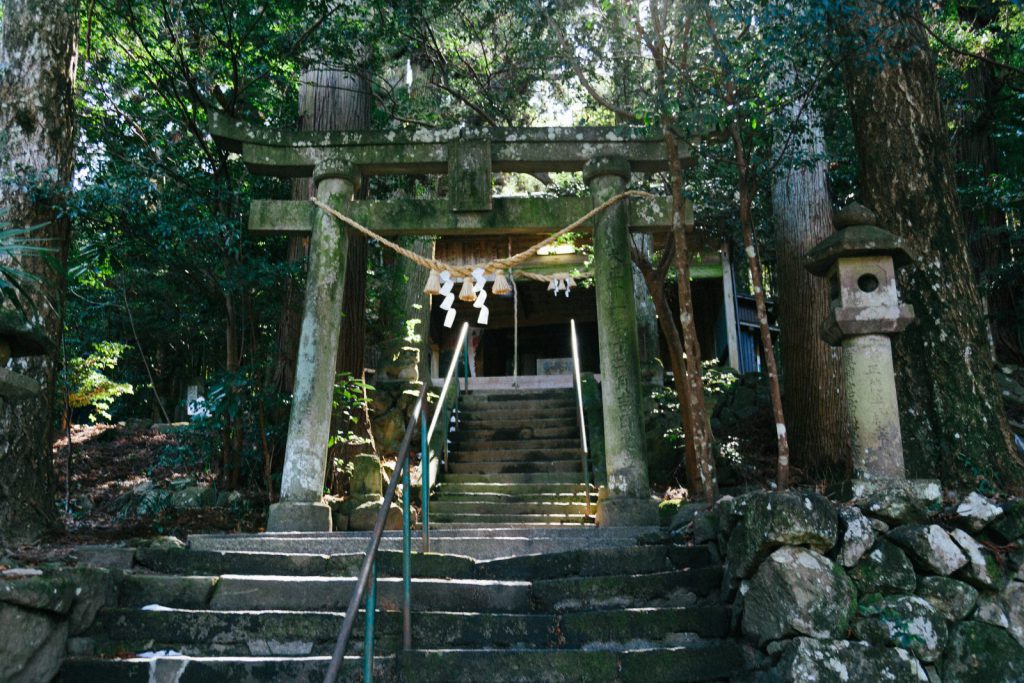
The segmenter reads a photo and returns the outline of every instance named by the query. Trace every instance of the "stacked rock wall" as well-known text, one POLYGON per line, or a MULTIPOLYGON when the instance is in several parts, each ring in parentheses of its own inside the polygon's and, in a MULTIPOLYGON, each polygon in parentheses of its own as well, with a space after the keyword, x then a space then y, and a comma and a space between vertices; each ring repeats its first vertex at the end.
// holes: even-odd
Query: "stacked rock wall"
POLYGON ((772 666, 757 677, 764 681, 918 681, 934 683, 1024 682, 1024 500, 996 502, 975 493, 959 501, 936 502, 926 507, 907 494, 881 494, 840 506, 817 494, 759 492, 721 500, 711 511, 685 510, 678 519, 699 543, 710 543, 721 555, 725 568, 723 597, 733 605, 735 631, 770 655, 772 666))
POLYGON ((112 576, 104 570, 83 567, 43 571, 35 569, 13 569, 0 571, 0 680, 9 683, 34 683, 53 680, 59 670, 65 656, 69 639, 78 635, 90 626, 100 608, 114 602, 115 585, 112 576))

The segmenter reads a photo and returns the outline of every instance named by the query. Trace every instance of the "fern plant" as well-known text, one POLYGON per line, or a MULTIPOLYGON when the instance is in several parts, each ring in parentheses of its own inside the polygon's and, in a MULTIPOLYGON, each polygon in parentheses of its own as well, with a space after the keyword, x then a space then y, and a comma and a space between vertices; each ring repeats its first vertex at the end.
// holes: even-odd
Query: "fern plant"
POLYGON ((46 244, 50 241, 46 238, 35 236, 42 225, 27 227, 12 227, 6 216, 6 210, 0 210, 0 307, 11 306, 27 316, 26 301, 31 306, 32 298, 29 293, 30 287, 41 285, 41 279, 36 275, 21 268, 19 262, 26 257, 42 258, 55 266, 56 263, 52 256, 54 249, 46 244))

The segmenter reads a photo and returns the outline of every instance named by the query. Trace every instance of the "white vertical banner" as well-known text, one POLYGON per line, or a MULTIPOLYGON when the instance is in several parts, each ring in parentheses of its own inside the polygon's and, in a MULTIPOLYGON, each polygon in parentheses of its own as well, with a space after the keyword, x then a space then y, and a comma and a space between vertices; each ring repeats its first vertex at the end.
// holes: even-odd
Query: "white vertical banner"
POLYGON ((449 271, 446 270, 440 273, 441 286, 439 294, 444 298, 439 308, 447 312, 444 321, 444 327, 451 328, 455 320, 456 312, 453 307, 455 296, 453 293, 454 282, 449 271))
POLYGON ((485 289, 486 279, 483 268, 477 268, 472 273, 474 280, 473 290, 477 297, 473 305, 474 308, 479 309, 479 313, 477 322, 481 325, 487 325, 489 318, 489 309, 485 304, 487 297, 487 293, 485 289))

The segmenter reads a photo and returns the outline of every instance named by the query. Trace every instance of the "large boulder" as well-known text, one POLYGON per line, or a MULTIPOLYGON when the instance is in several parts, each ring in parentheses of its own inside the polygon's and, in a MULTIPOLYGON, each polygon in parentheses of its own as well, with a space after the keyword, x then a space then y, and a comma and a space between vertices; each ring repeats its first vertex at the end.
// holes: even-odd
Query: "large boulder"
POLYGON ((178 510, 189 509, 195 509, 212 506, 216 503, 217 493, 215 489, 211 486, 187 486, 173 492, 170 498, 170 506, 178 510))
POLYGON ((75 597, 75 585, 64 577, 44 575, 40 570, 8 570, 0 574, 0 602, 62 615, 66 615, 70 610, 75 597))
POLYGON ((905 594, 913 592, 917 581, 913 565, 901 549, 881 538, 872 548, 848 573, 862 595, 877 593, 884 594, 905 594))
POLYGON ((943 683, 1020 683, 1024 678, 1024 649, 1003 628, 975 621, 965 621, 954 626, 950 636, 950 642, 940 665, 940 670, 943 683))
POLYGON ((720 513, 714 510, 695 515, 692 521, 693 525, 693 539, 696 544, 712 543, 718 540, 719 531, 720 513))
POLYGON ((866 616, 855 623, 854 631, 858 638, 879 646, 893 646, 907 649, 924 662, 934 662, 940 657, 947 643, 948 631, 944 616, 923 598, 915 596, 889 596, 861 603, 860 612, 866 616))
POLYGON ((20 575, 8 573, 0 578, 0 679, 6 683, 32 683, 52 680, 59 670, 64 657, 68 635, 68 616, 75 598, 75 585, 65 577, 30 575, 22 579, 20 575))
POLYGON ((936 524, 928 525, 909 524, 896 528, 889 533, 888 539, 903 548, 915 565, 930 573, 943 576, 950 575, 968 563, 967 557, 946 531, 936 524))
POLYGON ((999 593, 985 592, 979 597, 977 608, 973 616, 975 620, 1006 629, 1019 645, 1024 646, 1024 583, 1012 581, 999 593))
POLYGON ((774 680, 793 682, 842 683, 867 682, 914 683, 927 683, 928 678, 916 659, 905 650, 895 648, 873 647, 865 643, 836 640, 822 640, 800 637, 789 642, 773 672, 774 680))
POLYGON ((910 482, 885 481, 876 483, 868 482, 861 482, 862 490, 855 490, 857 505, 870 517, 880 519, 893 526, 924 521, 928 513, 925 504, 932 501, 933 494, 941 490, 930 491, 928 486, 919 487, 910 482))
POLYGON ((805 635, 817 638, 841 637, 847 632, 855 607, 855 592, 853 584, 840 567, 815 551, 787 546, 777 550, 763 563, 750 581, 745 595, 742 622, 743 633, 755 640, 762 646, 769 642, 795 636, 805 635))
POLYGON ((1018 500, 1004 508, 1003 515, 988 525, 986 531, 1002 543, 1006 544, 1016 542, 1024 538, 1024 500, 1018 500))
POLYGON ((926 600, 949 621, 955 622, 965 619, 976 606, 978 599, 978 590, 965 583, 948 577, 926 576, 919 579, 916 594, 926 600))
POLYGON ((34 683, 53 680, 60 668, 64 658, 68 634, 68 621, 50 614, 0 603, 0 631, 4 636, 0 641, 0 681, 7 683, 34 683))
POLYGON ((978 604, 973 617, 975 620, 1006 629, 1010 628, 1005 606, 999 595, 987 592, 979 596, 978 604))
POLYGON ((951 532, 951 536, 958 546, 962 549, 968 560, 964 567, 957 573, 958 577, 979 588, 1000 591, 1006 584, 1009 578, 1002 566, 991 551, 984 547, 966 532, 960 529, 956 529, 951 532))
POLYGON ((1001 594, 1006 608, 1006 614, 1008 621, 1008 629, 1010 633, 1019 644, 1024 648, 1024 583, 1015 581, 1009 583, 1001 594))
POLYGON ((962 524, 972 531, 980 531, 991 522, 1003 514, 1003 509, 984 496, 976 492, 972 492, 957 506, 956 513, 962 524))
POLYGON ((57 575, 71 582, 75 587, 75 597, 68 617, 69 635, 78 636, 91 626, 99 610, 104 607, 116 603, 116 584, 110 572, 100 568, 80 566, 58 570, 57 575))
POLYGON ((726 572, 732 579, 747 578, 770 553, 781 546, 807 546, 823 553, 828 552, 835 544, 838 531, 837 513, 832 503, 822 496, 811 493, 785 492, 779 493, 757 492, 737 498, 729 507, 729 515, 739 519, 728 539, 726 572))
POLYGON ((856 507, 848 506, 839 509, 840 537, 839 549, 836 558, 841 565, 848 568, 853 567, 874 544, 876 539, 876 534, 868 518, 856 507))
POLYGON ((383 456, 396 455, 404 435, 407 421, 407 416, 404 411, 399 408, 395 408, 383 414, 372 418, 372 427, 374 439, 379 452, 383 456))
MULTIPOLYGON (((708 504, 701 502, 697 503, 680 503, 673 512, 669 526, 670 530, 674 532, 682 530, 689 526, 695 519, 695 518, 708 510, 708 504)), ((659 506, 659 512, 663 509, 659 506)))
MULTIPOLYGON (((347 530, 360 531, 373 530, 384 500, 380 500, 362 503, 353 509, 348 518, 347 525, 347 530)), ((384 530, 399 530, 403 528, 403 518, 401 505, 392 504, 385 519, 384 530)))

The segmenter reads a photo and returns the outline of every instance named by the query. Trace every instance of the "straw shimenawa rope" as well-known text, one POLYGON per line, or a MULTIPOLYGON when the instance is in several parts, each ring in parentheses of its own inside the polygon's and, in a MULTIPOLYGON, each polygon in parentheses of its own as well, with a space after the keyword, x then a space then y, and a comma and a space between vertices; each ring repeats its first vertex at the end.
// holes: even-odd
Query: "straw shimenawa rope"
MULTIPOLYGON (((486 272, 495 272, 499 270, 510 270, 536 255, 540 249, 581 226, 593 217, 628 197, 654 198, 651 193, 637 190, 628 190, 610 198, 572 223, 523 251, 505 258, 495 259, 486 263, 463 266, 457 266, 433 259, 426 258, 391 241, 339 212, 315 197, 311 198, 311 202, 323 211, 367 236, 377 241, 424 268, 437 271, 448 271, 455 277, 469 278, 475 269, 481 268, 486 272)), ((548 282, 558 277, 542 275, 519 270, 517 274, 531 279, 548 282)), ((586 273, 579 276, 586 277, 586 273)))

